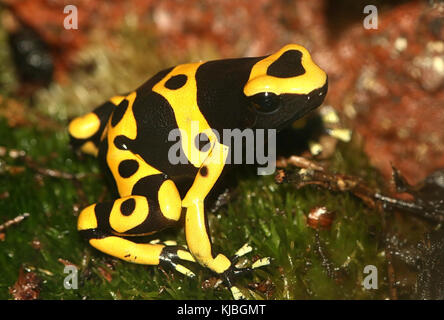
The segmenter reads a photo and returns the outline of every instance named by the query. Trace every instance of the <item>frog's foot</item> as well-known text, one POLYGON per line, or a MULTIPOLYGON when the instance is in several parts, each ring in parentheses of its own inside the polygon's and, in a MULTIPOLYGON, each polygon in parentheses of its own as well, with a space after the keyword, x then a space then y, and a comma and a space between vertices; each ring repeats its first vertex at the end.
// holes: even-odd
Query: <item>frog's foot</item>
MULTIPOLYGON (((246 243, 235 253, 231 260, 232 264, 232 266, 235 266, 238 262, 241 257, 251 252, 254 249, 247 243, 246 243)), ((269 257, 265 257, 258 260, 254 262, 251 266, 252 267, 244 268, 236 268, 236 269, 241 271, 243 270, 247 271, 251 271, 260 267, 262 267, 270 264, 270 259, 269 257)))
POLYGON ((177 246, 175 242, 171 241, 164 241, 165 247, 163 248, 159 257, 159 265, 171 269, 175 270, 189 277, 193 277, 196 275, 181 263, 185 261, 188 262, 196 262, 196 261, 189 251, 185 248, 181 246, 177 246))
POLYGON ((239 276, 247 273, 253 271, 253 270, 270 264, 270 258, 268 257, 260 259, 256 261, 249 267, 240 268, 236 267, 236 265, 241 257, 252 251, 252 247, 247 243, 246 243, 235 253, 231 260, 231 267, 222 273, 222 278, 225 282, 229 288, 235 300, 245 299, 245 297, 242 293, 237 286, 234 285, 235 278, 239 276))
POLYGON ((322 106, 319 111, 323 135, 325 137, 320 137, 317 141, 311 140, 308 141, 310 152, 313 156, 317 156, 328 157, 332 151, 335 150, 330 147, 325 147, 328 145, 334 145, 332 141, 337 140, 344 142, 350 142, 352 135, 352 130, 342 127, 340 119, 336 111, 330 106, 322 106), (326 139, 328 135, 330 138, 326 139))

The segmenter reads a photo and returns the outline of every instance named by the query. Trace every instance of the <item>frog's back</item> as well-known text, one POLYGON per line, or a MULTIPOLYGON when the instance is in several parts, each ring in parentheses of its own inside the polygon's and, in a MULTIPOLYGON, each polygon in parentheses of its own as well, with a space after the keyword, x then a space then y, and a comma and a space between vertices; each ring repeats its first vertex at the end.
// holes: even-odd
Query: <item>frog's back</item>
POLYGON ((195 134, 196 126, 199 134, 209 129, 214 129, 221 133, 224 128, 244 128, 248 126, 249 112, 242 89, 248 79, 251 68, 260 58, 240 58, 179 65, 162 71, 158 73, 132 93, 135 99, 129 104, 125 99, 118 105, 111 116, 110 127, 107 134, 114 136, 108 141, 112 141, 117 149, 126 148, 139 155, 150 165, 172 177, 177 176, 188 176, 192 177, 196 174, 199 164, 172 164, 168 158, 169 152, 177 140, 170 141, 169 136, 172 131, 179 129, 190 137, 195 134), (123 129, 113 130, 119 123, 127 121, 127 125, 118 127, 123 129))
POLYGON ((205 63, 200 66, 196 73, 197 89, 197 103, 201 111, 205 116, 211 127, 216 129, 220 132, 224 129, 233 129, 237 128, 242 129, 252 126, 254 123, 255 111, 249 108, 249 104, 243 92, 243 89, 249 78, 251 70, 255 63, 264 57, 256 57, 254 58, 244 58, 210 61, 205 63))
MULTIPOLYGON (((254 112, 249 109, 243 89, 249 78, 251 70, 255 63, 265 57, 256 57, 254 58, 241 58, 209 61, 202 63, 194 63, 181 65, 161 71, 137 89, 138 95, 144 96, 156 92, 166 99, 180 127, 180 122, 189 121, 206 121, 211 128, 218 130, 240 128, 245 128, 249 126, 254 112)), ((152 104, 148 103, 146 107, 147 113, 151 112, 152 104)))
POLYGON ((121 150, 128 150, 142 158, 149 166, 153 167, 156 171, 164 173, 171 177, 178 176, 193 177, 198 169, 189 164, 172 164, 168 158, 169 151, 177 141, 169 141, 169 133, 179 129, 174 110, 168 100, 161 94, 155 91, 154 87, 164 80, 174 67, 159 72, 136 90, 125 98, 115 109, 108 124, 107 139, 103 139, 103 150, 100 154, 109 155, 112 149, 121 150), (133 99, 129 99, 129 104, 126 100, 132 95, 133 99))

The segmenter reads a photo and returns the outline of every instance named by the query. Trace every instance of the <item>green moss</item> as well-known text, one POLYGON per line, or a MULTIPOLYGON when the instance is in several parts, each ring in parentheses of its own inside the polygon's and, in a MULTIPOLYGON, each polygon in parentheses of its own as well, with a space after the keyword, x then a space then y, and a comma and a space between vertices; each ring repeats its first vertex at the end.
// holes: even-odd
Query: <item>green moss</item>
POLYGON ((239 187, 241 194, 236 202, 230 205, 225 214, 221 214, 213 231, 222 234, 215 241, 221 243, 227 243, 231 252, 248 240, 259 255, 273 257, 273 265, 254 275, 256 281, 269 279, 277 286, 274 298, 281 299, 347 299, 384 297, 384 289, 380 290, 376 293, 364 289, 361 284, 364 266, 369 264, 376 265, 384 274, 384 260, 380 255, 381 250, 377 245, 377 239, 368 231, 380 232, 378 216, 364 207, 359 201, 346 194, 332 194, 328 191, 309 187, 297 191, 290 185, 275 186, 272 177, 264 178, 253 177, 241 182, 239 187), (320 236, 332 263, 336 266, 348 265, 345 269, 347 274, 339 286, 334 280, 327 277, 326 269, 321 266, 321 260, 315 250, 314 231, 307 226, 305 218, 311 208, 322 205, 337 213, 333 228, 328 231, 321 231, 320 236))
MULTIPOLYGON (((6 146, 25 150, 44 166, 73 173, 95 173, 81 180, 81 187, 87 196, 87 203, 79 203, 78 187, 69 180, 45 177, 40 179, 29 169, 20 174, 2 173, 1 178, 0 193, 8 191, 11 197, 0 200, 3 221, 28 211, 31 216, 20 224, 7 230, 6 240, 0 243, 0 264, 2 268, 0 275, 0 299, 10 299, 7 289, 17 280, 19 267, 23 266, 36 272, 42 280, 40 298, 45 299, 79 299, 84 297, 99 299, 230 299, 230 293, 222 287, 205 290, 201 288, 202 281, 214 275, 195 265, 191 267, 198 275, 197 279, 187 279, 181 275, 168 272, 168 278, 159 268, 131 264, 108 257, 90 247, 76 232, 76 206, 83 206, 96 201, 106 189, 95 160, 91 158, 77 159, 70 150, 66 134, 47 132, 26 128, 12 130, 1 120, 0 133, 6 146), (68 290, 63 287, 64 266, 58 259, 67 260, 79 266, 79 290, 68 290), (107 270, 112 279, 109 283, 100 270, 107 270), (40 243, 40 249, 34 249, 31 243, 37 239, 40 243), (51 153, 58 155, 45 160, 44 156, 51 153)), ((264 177, 246 174, 237 187, 238 197, 226 207, 210 216, 210 224, 216 251, 231 255, 246 242, 252 245, 256 254, 262 257, 268 256, 273 259, 271 266, 259 269, 239 282, 246 294, 248 283, 270 279, 275 287, 273 299, 360 299, 385 298, 385 281, 380 281, 380 289, 374 292, 362 288, 363 267, 368 264, 376 265, 381 272, 380 279, 384 273, 384 260, 380 253, 376 236, 380 231, 378 216, 348 194, 333 194, 328 191, 309 187, 297 191, 290 185, 276 185, 272 176, 264 177), (321 231, 320 235, 333 264, 337 266, 347 264, 346 275, 339 284, 326 275, 326 271, 314 249, 314 231, 306 226, 305 217, 311 208, 323 204, 338 214, 331 231, 321 231)), ((164 239, 175 239, 184 244, 183 230, 172 230, 160 235, 164 239)), ((21 165, 19 160, 5 159, 9 165, 21 165)), ((262 293, 255 292, 255 298, 266 298, 262 293)))

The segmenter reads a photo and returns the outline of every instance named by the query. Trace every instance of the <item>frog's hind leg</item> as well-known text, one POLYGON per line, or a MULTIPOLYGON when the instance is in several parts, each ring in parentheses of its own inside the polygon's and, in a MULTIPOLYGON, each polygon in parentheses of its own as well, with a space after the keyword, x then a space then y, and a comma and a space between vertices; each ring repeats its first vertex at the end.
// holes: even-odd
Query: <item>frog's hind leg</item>
POLYGON ((68 130, 72 146, 79 149, 85 153, 97 156, 99 145, 102 135, 105 130, 108 121, 112 113, 116 107, 126 97, 122 96, 115 96, 98 107, 91 112, 79 117, 73 119, 69 124, 68 130))
MULTIPOLYGON (((132 241, 131 237, 153 234, 176 223, 179 219, 181 210, 180 197, 172 181, 161 179, 161 186, 158 191, 150 193, 149 190, 142 195, 130 195, 111 201, 91 205, 82 211, 78 220, 78 229, 88 240, 93 247, 105 253, 132 263, 152 265, 159 265, 176 270, 188 276, 194 276, 193 272, 180 263, 184 261, 196 262, 186 248, 175 245, 168 245, 160 243, 139 243, 132 241), (167 194, 170 201, 166 207, 163 201, 167 194)), ((146 177, 146 182, 151 182, 158 177, 146 177)))

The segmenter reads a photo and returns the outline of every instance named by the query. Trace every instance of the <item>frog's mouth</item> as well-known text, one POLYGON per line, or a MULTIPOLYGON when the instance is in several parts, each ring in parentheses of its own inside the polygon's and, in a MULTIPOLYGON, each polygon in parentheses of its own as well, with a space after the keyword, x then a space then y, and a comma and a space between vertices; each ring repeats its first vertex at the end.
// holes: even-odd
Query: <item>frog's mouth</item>
POLYGON ((262 113, 258 112, 255 127, 267 129, 274 128, 278 130, 278 131, 284 128, 320 106, 324 100, 328 90, 328 81, 326 80, 325 84, 320 88, 314 90, 307 95, 293 94, 283 94, 278 97, 281 99, 281 106, 271 113, 262 113))

